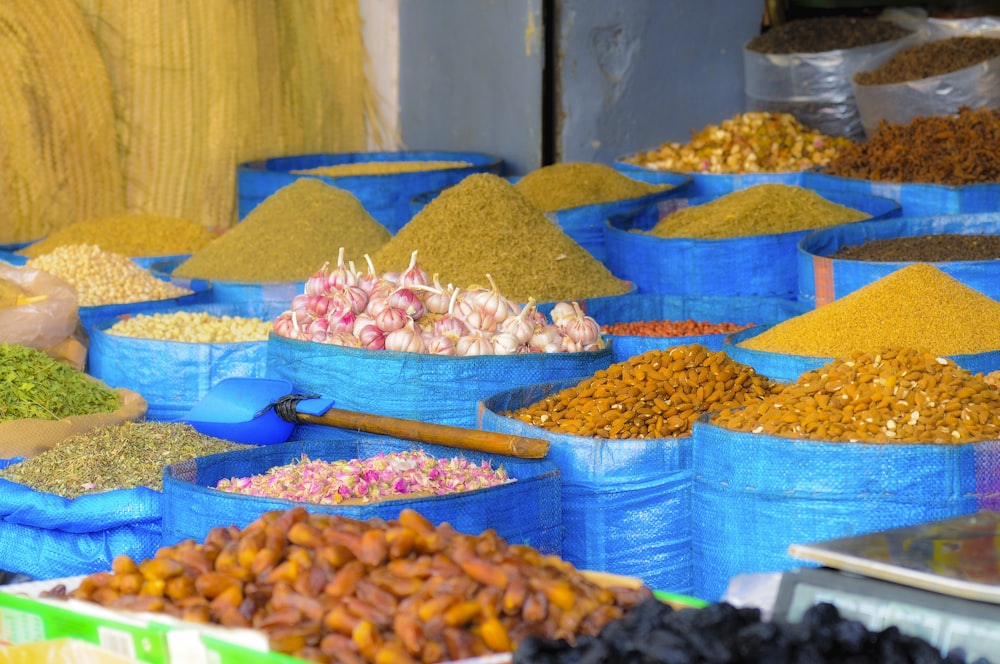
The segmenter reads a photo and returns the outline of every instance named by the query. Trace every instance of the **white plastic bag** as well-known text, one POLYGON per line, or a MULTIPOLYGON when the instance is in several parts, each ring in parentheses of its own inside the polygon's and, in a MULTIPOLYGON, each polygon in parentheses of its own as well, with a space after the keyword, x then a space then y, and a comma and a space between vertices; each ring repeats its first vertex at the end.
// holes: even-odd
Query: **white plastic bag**
POLYGON ((79 321, 77 296, 72 287, 64 281, 43 271, 24 266, 16 266, 0 260, 0 287, 9 292, 9 287, 24 290, 23 304, 0 301, 0 343, 12 343, 39 349, 47 349, 58 345, 73 334, 79 321), (8 288, 2 283, 7 282, 8 288))

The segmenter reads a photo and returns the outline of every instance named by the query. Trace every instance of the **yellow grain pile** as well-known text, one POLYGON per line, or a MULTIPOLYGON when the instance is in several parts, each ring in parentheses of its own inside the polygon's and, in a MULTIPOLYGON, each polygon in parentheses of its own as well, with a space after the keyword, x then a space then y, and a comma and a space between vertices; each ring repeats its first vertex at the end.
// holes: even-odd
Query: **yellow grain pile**
POLYGON ((40 256, 60 246, 76 244, 93 244, 104 250, 130 257, 140 257, 191 254, 214 239, 217 235, 209 228, 190 220, 159 215, 131 214, 123 214, 100 217, 79 221, 64 227, 16 253, 31 257, 40 256))
POLYGON ((5 55, 0 75, 0 244, 35 240, 64 225, 85 218, 124 210, 123 178, 118 159, 111 85, 93 36, 74 0, 49 0, 44 1, 0 0, 0 51, 5 55))
POLYGON ((890 347, 921 347, 938 355, 972 354, 1000 350, 1000 303, 929 264, 918 263, 903 268, 834 301, 781 323, 739 343, 743 347, 756 350, 815 357, 846 357, 855 352, 877 352, 890 347))

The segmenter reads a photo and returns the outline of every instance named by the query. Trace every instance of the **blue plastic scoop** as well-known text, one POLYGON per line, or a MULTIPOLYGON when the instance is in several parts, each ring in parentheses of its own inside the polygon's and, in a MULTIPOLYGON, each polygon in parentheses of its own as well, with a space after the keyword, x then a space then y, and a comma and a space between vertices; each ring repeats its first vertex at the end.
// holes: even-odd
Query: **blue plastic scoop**
POLYGON ((297 423, 317 424, 478 451, 527 458, 545 458, 550 444, 547 440, 351 411, 333 408, 334 399, 320 396, 296 394, 293 386, 289 381, 278 379, 231 377, 217 382, 179 421, 187 423, 203 434, 245 444, 268 445, 287 441, 297 423))

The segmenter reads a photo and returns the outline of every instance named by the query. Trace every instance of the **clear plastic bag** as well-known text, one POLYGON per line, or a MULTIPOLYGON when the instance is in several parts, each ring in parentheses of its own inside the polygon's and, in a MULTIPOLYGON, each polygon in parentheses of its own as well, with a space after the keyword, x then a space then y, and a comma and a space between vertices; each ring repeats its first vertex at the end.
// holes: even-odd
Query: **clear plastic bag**
MULTIPOLYGON (((903 125, 915 118, 956 114, 961 107, 966 106, 972 109, 987 108, 1000 108, 1000 56, 975 65, 937 76, 891 84, 865 85, 852 84, 859 114, 866 136, 871 137, 882 119, 892 125, 903 125)), ((970 19, 928 19, 919 33, 919 44, 961 36, 976 36, 1000 38, 1000 17, 978 17, 970 19)), ((871 62, 864 70, 871 70, 885 62, 892 54, 886 54, 871 62)))
POLYGON ((16 266, 0 260, 0 343, 12 343, 43 350, 57 346, 73 334, 79 321, 77 298, 74 290, 69 284, 43 271, 23 266, 16 266))
POLYGON ((867 67, 873 61, 886 57, 916 42, 914 34, 903 38, 866 46, 813 53, 772 54, 755 52, 744 48, 745 100, 748 111, 789 112, 806 126, 830 136, 839 136, 857 140, 864 139, 864 132, 855 101, 852 80, 854 73, 867 67))

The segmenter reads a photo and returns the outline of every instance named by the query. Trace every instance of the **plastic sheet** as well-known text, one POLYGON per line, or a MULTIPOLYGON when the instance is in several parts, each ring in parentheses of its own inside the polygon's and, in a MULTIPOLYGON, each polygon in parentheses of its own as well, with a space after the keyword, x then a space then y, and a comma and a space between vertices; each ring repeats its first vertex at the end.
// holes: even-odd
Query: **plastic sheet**
POLYGON ((269 317, 273 318, 290 307, 291 300, 304 290, 305 281, 281 282, 234 282, 214 280, 207 282, 201 279, 174 276, 173 272, 187 257, 153 262, 148 269, 156 276, 169 281, 181 287, 194 288, 199 284, 208 283, 210 287, 197 302, 216 304, 238 304, 248 302, 262 302, 268 306, 269 317))
POLYGON ((956 186, 930 183, 912 183, 890 182, 836 176, 821 172, 806 174, 805 183, 810 188, 870 195, 888 198, 900 204, 903 215, 908 217, 966 213, 996 212, 996 202, 1000 197, 1000 183, 986 183, 956 186))
POLYGON ((243 219, 259 203, 279 189, 302 177, 314 177, 355 195, 369 214, 392 233, 396 233, 412 216, 411 201, 417 195, 456 184, 470 174, 484 172, 500 175, 503 169, 503 160, 489 155, 471 152, 407 151, 403 152, 361 152, 314 154, 276 158, 240 164, 237 169, 239 218, 243 219), (422 171, 346 176, 327 176, 295 174, 290 171, 345 164, 373 162, 396 162, 401 161, 466 161, 470 166, 444 168, 422 171))
MULTIPOLYGON (((832 258, 842 247, 859 245, 872 241, 904 237, 948 234, 971 235, 1000 235, 1000 212, 988 213, 911 217, 843 225, 814 231, 800 240, 797 249, 798 281, 798 300, 804 304, 817 306, 828 303, 909 265, 916 261, 875 261, 832 258)), ((957 260, 935 262, 933 265, 957 280, 995 299, 1000 299, 1000 260, 957 260)))
MULTIPOLYGON (((569 353, 536 353, 501 356, 452 357, 418 353, 352 348, 291 339, 272 334, 267 343, 266 377, 287 380, 301 392, 334 398, 337 408, 348 410, 471 428, 477 427, 478 402, 501 391, 526 384, 587 376, 610 365, 613 358, 611 349, 569 353)), ((328 438, 329 434, 322 425, 298 425, 293 433, 294 438, 328 438)))
MULTIPOLYGON (((161 509, 159 492, 143 487, 82 496, 72 500, 48 493, 36 491, 24 485, 0 479, 0 548, 4 553, 0 567, 7 571, 40 580, 87 574, 109 569, 115 556, 125 554, 140 559, 151 557, 161 544, 161 509)), ((19 459, 0 460, 0 467, 4 468, 19 459)))
POLYGON ((562 517, 564 525, 562 556, 578 568, 639 577, 652 588, 691 595, 690 520, 690 437, 637 440, 612 440, 553 433, 502 415, 506 411, 529 405, 579 381, 563 381, 524 386, 499 393, 482 401, 479 425, 487 430, 548 439, 550 443, 548 458, 560 468, 562 482, 562 517))
MULTIPOLYGON (((612 217, 605 224, 606 265, 617 277, 634 282, 639 293, 658 293, 680 295, 746 296, 796 298, 797 286, 796 245, 810 230, 717 239, 678 238, 661 238, 633 230, 649 231, 663 217, 679 207, 700 205, 717 199, 721 196, 667 200, 630 213, 612 217)), ((900 204, 887 198, 836 191, 815 190, 822 198, 869 214, 874 220, 900 216, 900 204)))
POLYGON ((447 522, 461 532, 477 534, 492 527, 510 543, 527 544, 547 553, 560 555, 562 530, 560 473, 551 460, 533 460, 493 455, 383 436, 355 434, 348 440, 300 441, 212 455, 172 465, 165 469, 163 495, 163 541, 167 546, 189 537, 201 542, 213 526, 233 524, 243 528, 268 510, 285 510, 299 504, 311 512, 339 514, 358 519, 377 517, 388 520, 396 519, 403 508, 412 508, 436 524, 447 522), (247 496, 211 488, 220 480, 263 473, 272 467, 297 461, 304 453, 310 459, 334 460, 371 457, 377 454, 411 450, 417 447, 433 457, 446 458, 460 456, 477 463, 488 461, 493 468, 502 465, 515 482, 488 488, 439 496, 407 497, 359 505, 323 505, 247 496))
POLYGON ((739 574, 788 570, 804 565, 786 553, 789 543, 810 542, 904 526, 996 508, 1000 501, 1000 441, 950 445, 861 444, 807 441, 730 431, 710 424, 706 414, 693 427, 692 480, 692 554, 694 595, 712 601, 722 596, 731 578, 739 574))
MULTIPOLYGON (((155 421, 171 421, 182 417, 218 381, 233 376, 259 378, 266 373, 266 341, 196 343, 132 337, 112 334, 106 331, 119 321, 119 317, 107 317, 95 322, 91 330, 88 372, 113 387, 125 388, 143 394, 148 404, 147 419, 155 421)), ((270 321, 272 308, 261 302, 247 302, 242 304, 204 304, 181 307, 165 307, 144 313, 202 312, 215 316, 255 317, 270 321)))
MULTIPOLYGON (((691 178, 691 182, 684 187, 679 196, 690 198, 725 194, 757 184, 774 183, 803 186, 806 178, 806 171, 793 171, 789 172, 761 172, 755 173, 721 174, 697 172, 687 172, 681 174, 691 178)), ((614 168, 634 179, 656 184, 668 182, 677 177, 677 173, 640 165, 624 161, 632 157, 627 156, 615 161, 614 168)))

